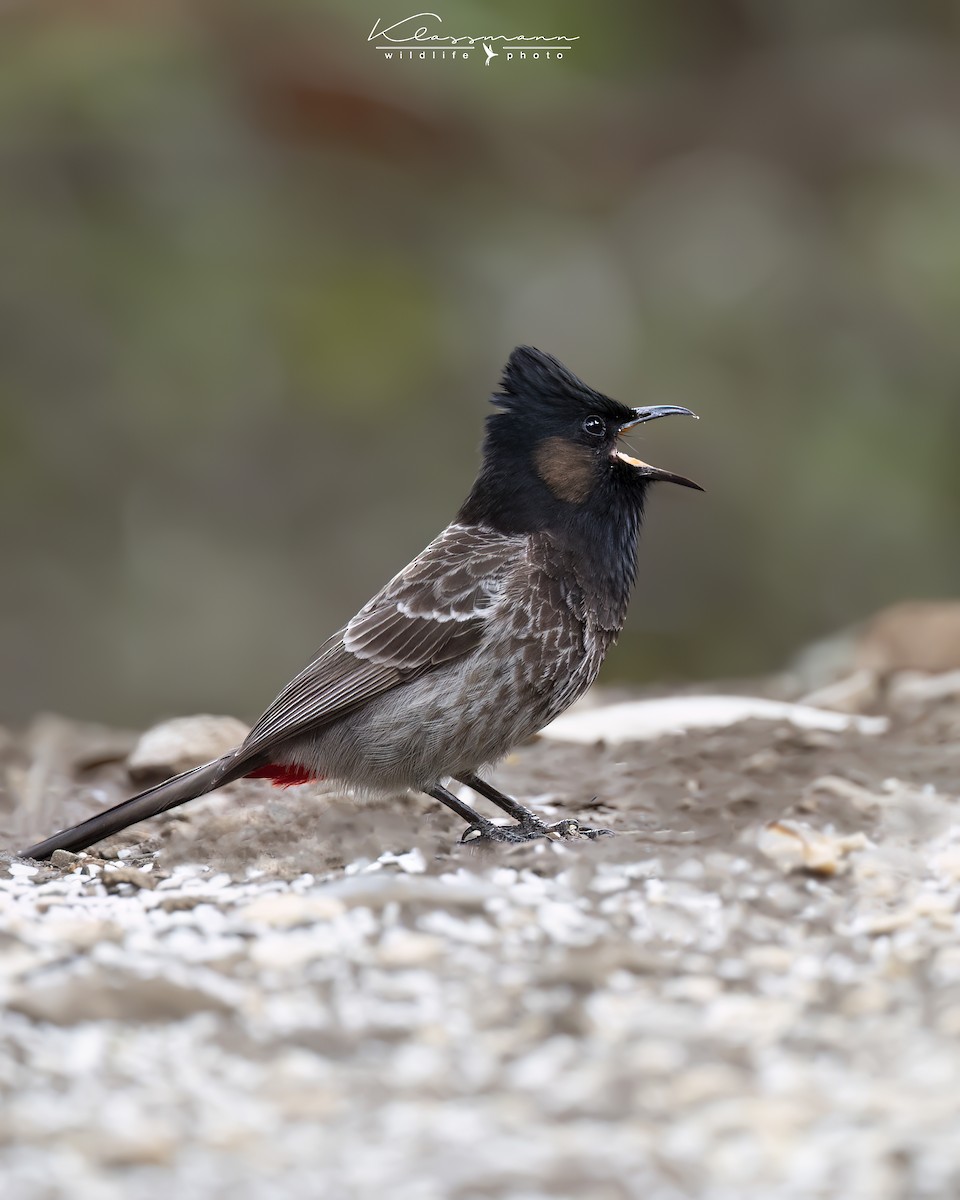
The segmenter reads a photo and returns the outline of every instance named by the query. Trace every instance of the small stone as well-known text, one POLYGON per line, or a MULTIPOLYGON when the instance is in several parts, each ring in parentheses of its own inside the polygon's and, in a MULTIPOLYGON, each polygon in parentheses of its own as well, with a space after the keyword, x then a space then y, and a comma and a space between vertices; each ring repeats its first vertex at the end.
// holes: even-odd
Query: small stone
POLYGON ((744 763, 744 770, 751 773, 767 774, 777 770, 781 762, 781 757, 777 751, 771 748, 764 748, 749 756, 744 763))
POLYGON ((441 938, 430 935, 402 929, 391 930, 385 937, 378 948, 377 956, 381 964, 392 967, 404 967, 422 966, 441 958, 445 951, 445 943, 441 938))
POLYGON ((10 862, 7 867, 10 876, 14 878, 25 879, 30 878, 38 874, 40 868, 31 864, 18 862, 10 862))
POLYGON ((296 933, 268 934, 260 937, 251 945, 249 953, 250 960, 261 968, 269 970, 295 970, 318 958, 323 957, 327 951, 326 943, 321 941, 308 930, 296 933))
POLYGON ((122 884, 132 885, 134 888, 152 890, 156 887, 157 880, 146 872, 130 866, 123 866, 119 867, 106 867, 101 875, 101 882, 108 891, 116 890, 122 884))
POLYGON ((283 929, 334 919, 345 911, 344 906, 340 901, 320 895, 303 895, 287 892, 279 893, 264 894, 242 908, 237 913, 241 920, 283 929))
POLYGON ((779 864, 785 871, 804 870, 823 875, 839 874, 846 869, 845 856, 853 851, 867 848, 867 838, 861 833, 843 837, 821 832, 801 823, 783 820, 766 825, 759 835, 759 850, 779 864))
POLYGON ((882 610, 869 621, 860 638, 856 654, 857 664, 884 673, 903 671, 941 673, 960 669, 960 603, 953 601, 906 601, 882 610))
POLYGON ((848 713, 861 713, 878 702, 880 687, 878 673, 868 668, 862 668, 848 676, 810 693, 803 697, 800 703, 810 706, 848 713))
POLYGON ((934 855, 931 865, 936 873, 947 882, 954 885, 960 883, 960 845, 952 845, 934 855))
POLYGON ((714 1101, 730 1095, 736 1095, 742 1086, 742 1078, 735 1068, 721 1063, 707 1063, 691 1067, 678 1073, 674 1078, 670 1101, 675 1105, 684 1107, 703 1104, 709 1101, 714 1101))
POLYGON ((784 947, 774 944, 762 944, 749 948, 745 953, 745 958, 752 968, 758 971, 785 973, 790 970, 795 957, 793 953, 784 947))
POLYGON ((45 937, 75 951, 85 952, 109 942, 122 942, 125 935, 124 928, 114 921, 55 913, 44 922, 43 933, 45 937))
POLYGON ((174 1160, 181 1147, 181 1142, 172 1129, 157 1129, 154 1123, 150 1127, 132 1130, 126 1129, 119 1133, 114 1130, 97 1130, 84 1149, 102 1165, 112 1169, 151 1166, 164 1166, 174 1160))
POLYGON ((888 685, 888 697, 891 705, 898 708, 921 707, 960 697, 960 669, 936 674, 929 674, 921 672, 901 672, 893 676, 888 685))
POLYGON ((233 717, 204 714, 170 720, 154 726, 143 734, 127 761, 127 769, 132 781, 139 784, 161 780, 219 757, 233 749, 243 741, 250 728, 233 717))
POLYGON ((399 854, 391 852, 386 852, 380 855, 377 861, 384 865, 394 865, 402 871, 411 874, 420 874, 426 871, 426 861, 422 852, 418 847, 414 847, 411 851, 399 854))
POLYGON ((810 785, 803 802, 816 808, 811 797, 818 793, 833 796, 848 802, 861 813, 872 813, 889 802, 885 796, 872 791, 840 776, 827 775, 818 778, 810 785))
POLYGON ((63 869, 71 869, 81 861, 79 855, 62 849, 59 849, 53 852, 50 861, 53 866, 63 869))
POLYGON ((32 1019, 62 1026, 72 1026, 89 1020, 165 1021, 178 1020, 197 1012, 208 1011, 224 1013, 230 1010, 221 998, 199 988, 178 984, 162 977, 143 978, 116 972, 93 971, 85 974, 74 972, 56 981, 46 980, 33 986, 19 988, 11 994, 7 1007, 32 1019))
POLYGON ((874 983, 854 987, 842 994, 839 1006, 840 1010, 848 1016, 857 1018, 872 1016, 886 1012, 890 1006, 891 1000, 889 989, 874 983))
POLYGON ((172 896, 167 896, 160 900, 157 907, 167 913, 190 911, 206 901, 206 897, 196 895, 180 894, 172 896))

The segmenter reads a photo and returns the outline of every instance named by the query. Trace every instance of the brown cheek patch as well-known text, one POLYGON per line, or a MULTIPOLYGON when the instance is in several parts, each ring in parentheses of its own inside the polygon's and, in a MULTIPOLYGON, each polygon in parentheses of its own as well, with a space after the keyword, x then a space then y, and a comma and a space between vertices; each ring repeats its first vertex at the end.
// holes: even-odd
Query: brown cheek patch
POLYGON ((558 436, 546 440, 537 448, 534 459, 537 472, 557 498, 568 503, 582 503, 590 494, 594 478, 595 466, 594 455, 589 449, 575 445, 558 436))

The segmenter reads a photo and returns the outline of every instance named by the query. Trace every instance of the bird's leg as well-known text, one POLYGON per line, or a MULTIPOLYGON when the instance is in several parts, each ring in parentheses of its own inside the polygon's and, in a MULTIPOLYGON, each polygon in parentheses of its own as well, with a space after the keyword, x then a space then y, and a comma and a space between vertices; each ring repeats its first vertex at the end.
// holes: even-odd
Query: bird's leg
MULTIPOLYGON (((612 835, 612 831, 605 829, 595 829, 581 826, 578 821, 568 819, 549 825, 535 813, 500 791, 474 773, 464 773, 458 780, 499 807, 519 823, 511 832, 510 827, 492 826, 500 832, 510 831, 510 837, 498 837, 494 840, 525 841, 540 837, 575 839, 582 837, 593 838, 612 835)), ((476 829, 484 836, 491 836, 474 821, 464 836, 464 841, 476 829)))
POLYGON ((483 796, 523 825, 531 825, 543 824, 540 818, 532 811, 497 789, 474 773, 467 773, 458 777, 458 781, 469 787, 474 791, 483 796))
POLYGON ((466 822, 468 827, 461 840, 471 840, 480 837, 493 841, 518 843, 527 841, 546 834, 548 828, 532 814, 529 815, 541 826, 535 831, 528 827, 519 825, 507 826, 500 826, 481 815, 443 786, 437 784, 434 788, 426 789, 427 793, 452 810, 466 822))

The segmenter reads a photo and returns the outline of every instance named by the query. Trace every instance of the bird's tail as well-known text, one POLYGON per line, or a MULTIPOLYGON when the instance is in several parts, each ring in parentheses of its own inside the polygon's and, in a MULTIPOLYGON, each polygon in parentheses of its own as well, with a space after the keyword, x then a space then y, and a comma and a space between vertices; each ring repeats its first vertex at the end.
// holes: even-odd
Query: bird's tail
POLYGON ((185 803, 226 783, 236 776, 228 769, 235 760, 232 754, 173 777, 115 806, 22 851, 20 856, 40 860, 47 859, 57 850, 80 851, 138 822, 185 803))

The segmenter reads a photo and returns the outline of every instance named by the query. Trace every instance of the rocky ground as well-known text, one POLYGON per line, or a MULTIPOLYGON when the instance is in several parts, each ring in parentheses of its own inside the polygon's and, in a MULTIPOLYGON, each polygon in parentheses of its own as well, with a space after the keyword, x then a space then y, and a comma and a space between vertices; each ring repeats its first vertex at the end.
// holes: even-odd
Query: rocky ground
MULTIPOLYGON (((908 704, 875 703, 890 718, 886 733, 830 732, 767 719, 604 747, 543 740, 521 749, 496 773, 499 783, 543 808, 614 828, 616 839, 481 850, 458 846, 454 819, 420 799, 364 808, 305 787, 282 794, 250 782, 114 839, 96 855, 43 866, 5 857, 0 869, 0 1183, 8 1200, 230 1197, 234 1200, 478 1200, 485 1197, 680 1200, 944 1197, 960 1193, 960 698, 944 687, 908 704)), ((122 796, 127 737, 48 720, 6 743, 0 845, 19 845, 122 796)))

